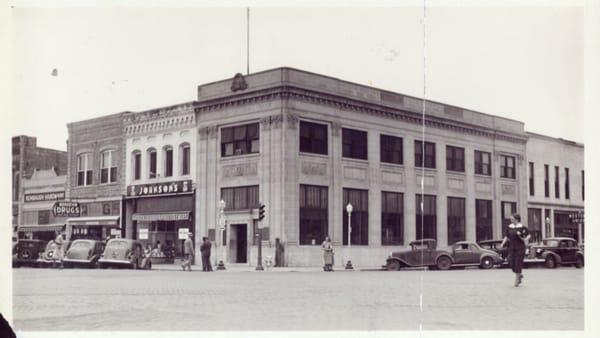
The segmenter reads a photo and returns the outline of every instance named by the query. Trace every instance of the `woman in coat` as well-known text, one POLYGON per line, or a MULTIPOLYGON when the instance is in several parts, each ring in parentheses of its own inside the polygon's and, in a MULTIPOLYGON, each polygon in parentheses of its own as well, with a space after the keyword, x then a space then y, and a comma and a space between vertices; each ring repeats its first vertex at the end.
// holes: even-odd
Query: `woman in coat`
POLYGON ((328 235, 325 240, 322 244, 322 248, 324 253, 323 259, 324 257, 324 271, 333 271, 332 269, 333 263, 334 265, 333 258, 333 247, 330 239, 328 235))
POLYGON ((64 246, 65 245, 63 235, 61 231, 57 231, 56 233, 56 237, 54 241, 55 247, 53 259, 53 266, 55 265, 55 261, 59 261, 59 269, 63 268, 64 246))
POLYGON ((530 237, 530 235, 527 228, 521 224, 521 218, 519 214, 513 214, 511 217, 511 223, 507 228, 505 236, 502 242, 503 247, 508 241, 508 260, 513 272, 515 273, 515 279, 514 286, 516 287, 520 285, 523 278, 522 271, 527 243, 530 237))

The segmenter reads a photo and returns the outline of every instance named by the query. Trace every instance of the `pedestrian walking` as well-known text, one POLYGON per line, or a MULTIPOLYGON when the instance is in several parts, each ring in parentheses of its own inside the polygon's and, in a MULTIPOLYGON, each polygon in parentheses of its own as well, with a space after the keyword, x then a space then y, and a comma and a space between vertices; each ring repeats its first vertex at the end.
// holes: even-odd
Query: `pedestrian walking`
POLYGON ((186 266, 190 272, 191 270, 191 266, 194 255, 194 248, 192 238, 193 234, 189 231, 188 236, 184 242, 184 248, 185 260, 181 266, 184 271, 185 271, 186 266))
POLYGON ((521 224, 521 218, 519 214, 513 214, 511 217, 511 223, 507 228, 505 236, 502 242, 502 248, 508 241, 508 259, 512 270, 515 274, 515 279, 514 286, 516 287, 521 284, 523 277, 522 270, 524 262, 525 252, 530 236, 528 229, 521 224))
POLYGON ((324 258, 324 268, 323 266, 324 271, 333 271, 332 266, 333 268, 334 260, 333 246, 329 237, 330 236, 326 236, 325 240, 322 244, 322 248, 324 253, 323 260, 324 258))
POLYGON ((203 242, 200 248, 201 254, 202 263, 202 267, 203 271, 209 272, 212 271, 212 268, 210 260, 211 253, 211 249, 212 245, 208 238, 209 237, 203 237, 203 242))
POLYGON ((279 238, 275 238, 275 267, 283 267, 284 265, 283 258, 284 252, 284 248, 279 238))
POLYGON ((62 231, 57 231, 56 233, 56 237, 54 241, 55 247, 53 259, 53 267, 55 267, 55 262, 58 261, 59 263, 59 269, 62 270, 64 266, 63 265, 64 248, 65 240, 64 240, 62 231))

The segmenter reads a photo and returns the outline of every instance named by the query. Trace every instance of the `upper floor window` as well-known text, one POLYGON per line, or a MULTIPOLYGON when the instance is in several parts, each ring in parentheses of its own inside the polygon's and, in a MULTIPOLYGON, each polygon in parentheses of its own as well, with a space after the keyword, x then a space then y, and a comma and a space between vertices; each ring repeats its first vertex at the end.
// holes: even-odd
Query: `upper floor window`
POLYGON ((550 197, 550 191, 549 186, 550 188, 549 181, 549 165, 545 164, 544 167, 544 183, 545 197, 550 197))
POLYGON ((304 121, 300 121, 300 152, 313 153, 327 155, 328 153, 328 144, 327 125, 315 123, 304 121))
POLYGON ((560 186, 559 171, 559 167, 557 166, 555 166, 555 178, 554 182, 555 194, 555 198, 560 198, 560 186))
POLYGON ((157 176, 157 151, 152 148, 147 151, 148 157, 149 178, 156 178, 157 176))
POLYGON ((530 196, 534 196, 535 192, 534 181, 534 164, 533 162, 529 162, 529 194, 530 196))
POLYGON ((189 175, 190 173, 190 145, 187 143, 185 143, 180 145, 180 149, 181 175, 189 175))
POLYGON ((565 197, 566 199, 570 199, 570 190, 569 173, 569 168, 565 168, 565 197))
POLYGON ((221 156, 224 157, 255 153, 259 152, 259 123, 252 123, 243 125, 221 128, 221 156))
POLYGON ((490 152, 486 152, 480 151, 475 150, 475 174, 482 175, 491 176, 491 154, 490 152))
POLYGON ((84 154, 77 155, 77 186, 86 186, 92 184, 92 180, 93 172, 91 169, 91 165, 90 161, 91 157, 89 152, 84 154))
POLYGON ((259 205, 259 186, 257 185, 255 186, 245 186, 239 187, 221 188, 221 196, 225 204, 225 210, 243 210, 255 208, 259 205))
POLYGON ((585 200, 585 177, 583 169, 581 172, 581 192, 582 200, 585 200))
POLYGON ((116 182, 117 178, 117 169, 115 157, 115 152, 112 150, 107 150, 100 153, 100 183, 116 182))
POLYGON ((399 137, 392 136, 380 134, 380 162, 399 164, 403 164, 403 139, 399 137))
POLYGON ((513 178, 513 180, 516 176, 515 171, 515 157, 511 156, 504 155, 500 155, 501 167, 501 174, 500 176, 504 178, 513 178))
POLYGON ((452 171, 465 172, 465 167, 464 148, 451 146, 447 145, 446 148, 446 160, 447 170, 452 171))
POLYGON ((137 150, 132 153, 132 158, 133 176, 134 180, 138 180, 141 179, 141 151, 137 150))
POLYGON ((416 140, 415 143, 415 167, 436 168, 435 153, 435 143, 429 142, 424 142, 416 140))
POLYGON ((343 128, 342 131, 342 140, 343 150, 342 156, 347 158, 351 158, 367 160, 368 156, 367 149, 367 132, 358 130, 343 128))
POLYGON ((166 146, 163 148, 164 160, 164 175, 165 177, 169 177, 173 176, 173 148, 170 146, 166 146))

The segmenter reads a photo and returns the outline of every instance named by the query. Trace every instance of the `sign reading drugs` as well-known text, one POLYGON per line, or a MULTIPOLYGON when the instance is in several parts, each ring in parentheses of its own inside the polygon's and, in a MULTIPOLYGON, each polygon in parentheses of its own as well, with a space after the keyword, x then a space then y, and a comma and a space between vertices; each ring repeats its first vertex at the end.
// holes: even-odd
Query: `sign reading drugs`
POLYGON ((81 210, 79 203, 75 202, 57 202, 53 204, 52 210, 54 217, 80 217, 81 210))
POLYGON ((192 184, 191 180, 186 180, 182 181, 179 181, 160 183, 137 185, 128 186, 127 192, 128 196, 143 196, 158 195, 169 194, 186 193, 192 191, 192 184))

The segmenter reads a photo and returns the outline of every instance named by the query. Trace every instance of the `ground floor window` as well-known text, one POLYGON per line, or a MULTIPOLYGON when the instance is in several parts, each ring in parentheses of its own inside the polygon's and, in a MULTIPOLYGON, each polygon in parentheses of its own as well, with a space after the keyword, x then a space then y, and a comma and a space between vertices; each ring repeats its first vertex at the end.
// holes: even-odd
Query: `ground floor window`
POLYGON ((104 240, 106 238, 108 231, 105 230, 103 235, 103 226, 79 226, 73 225, 71 233, 71 240, 82 239, 104 240))
POLYGON ((382 202, 381 237, 382 245, 402 245, 403 243, 404 224, 403 195, 402 193, 386 192, 382 192, 382 202))
POLYGON ((321 244, 328 234, 328 187, 324 186, 300 185, 299 194, 299 205, 300 209, 299 216, 300 245, 310 245, 321 244))
POLYGON ((185 220, 187 221, 150 221, 148 222, 138 221, 138 238, 143 244, 145 249, 149 244, 151 248, 151 255, 155 257, 180 257, 184 255, 183 241, 178 238, 179 228, 186 228, 193 233, 193 222, 185 220))
POLYGON ((501 204, 502 216, 501 214, 502 220, 501 218, 502 230, 502 238, 506 234, 507 228, 510 223, 511 225, 511 221, 510 218, 517 210, 517 206, 516 202, 506 202, 502 201, 501 204))
POLYGON ((565 212, 556 211, 554 214, 554 237, 568 237, 576 239, 579 237, 577 233, 578 229, 577 224, 571 222, 569 218, 569 212, 565 212))
POLYGON ((433 239, 437 239, 437 233, 436 229, 437 225, 436 206, 436 196, 432 195, 424 195, 418 194, 416 197, 416 239, 422 239, 426 238, 433 239), (423 207, 421 211, 421 203, 423 207))
POLYGON ((489 240, 493 239, 492 222, 492 200, 486 200, 476 199, 476 241, 489 240))
POLYGON ((542 231, 541 233, 542 225, 542 213, 540 208, 528 208, 528 221, 526 225, 528 229, 531 236, 531 242, 540 242, 542 238, 542 231))
POLYGON ((450 245, 460 241, 465 241, 465 198, 449 197, 447 199, 447 214, 448 236, 448 242, 446 242, 450 245))
POLYGON ((350 224, 351 229, 350 233, 352 245, 368 245, 368 190, 350 189, 344 187, 343 194, 343 244, 348 246, 348 230, 349 216, 346 208, 349 203, 352 205, 353 209, 350 224))

